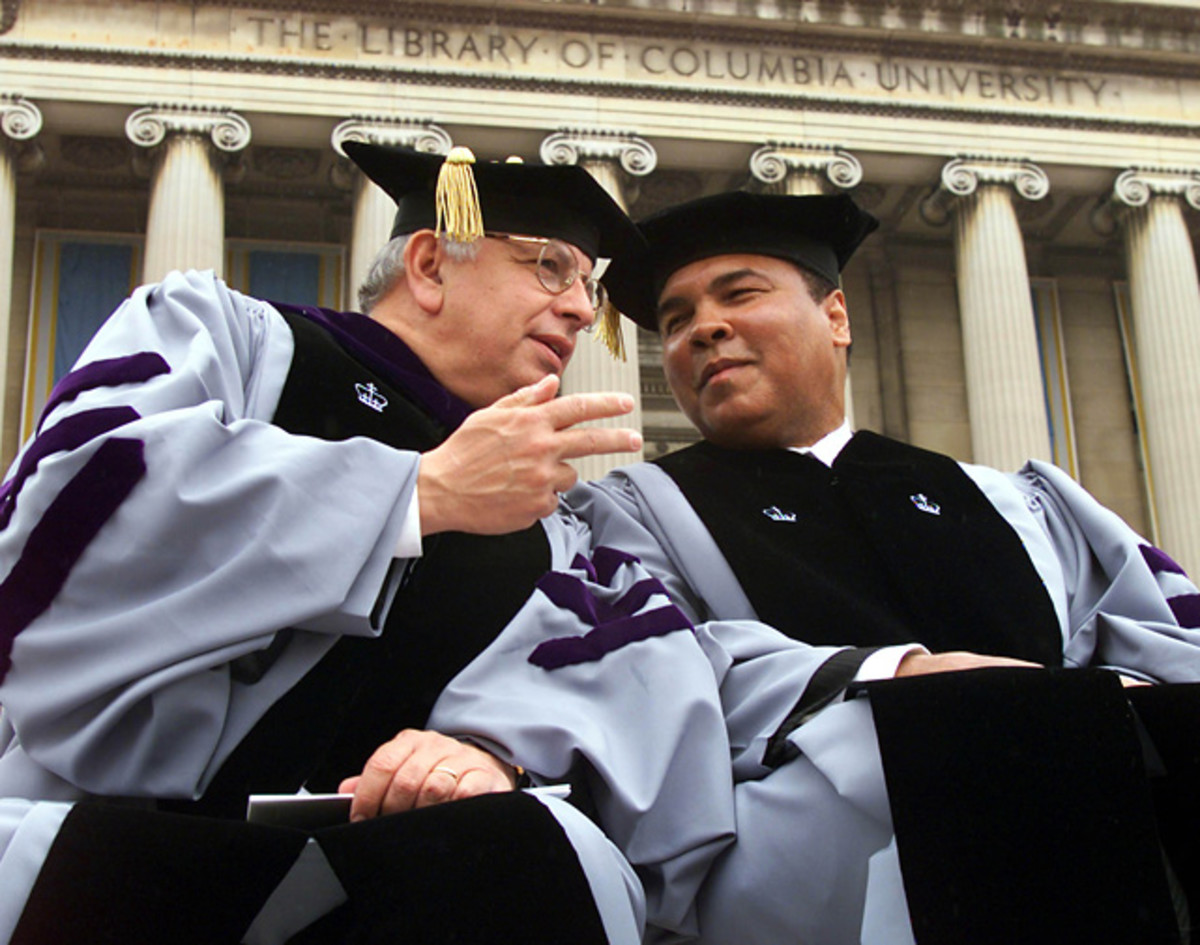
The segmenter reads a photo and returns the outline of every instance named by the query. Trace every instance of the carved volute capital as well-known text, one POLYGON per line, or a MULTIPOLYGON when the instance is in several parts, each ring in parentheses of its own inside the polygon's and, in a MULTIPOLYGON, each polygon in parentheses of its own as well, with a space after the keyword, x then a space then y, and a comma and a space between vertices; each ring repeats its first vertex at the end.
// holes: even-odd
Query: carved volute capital
POLYGON ((552 165, 570 165, 590 161, 616 161, 626 173, 636 177, 643 177, 650 174, 657 166, 657 152, 648 141, 632 133, 565 129, 548 136, 542 142, 539 151, 542 162, 552 165))
POLYGON ((447 154, 453 145, 451 137, 444 129, 427 120, 403 120, 361 117, 344 120, 336 126, 331 135, 331 145, 340 158, 330 169, 330 178, 333 185, 348 191, 354 184, 356 169, 345 154, 344 143, 351 141, 382 145, 408 147, 421 152, 437 154, 447 154))
POLYGON ((33 139, 42 131, 43 117, 37 106, 20 96, 0 94, 0 149, 8 152, 15 161, 18 170, 27 172, 36 170, 44 164, 45 156, 43 149, 33 139))
POLYGON ((9 95, 0 95, 0 128, 5 136, 14 141, 27 141, 35 137, 40 131, 43 125, 43 115, 36 105, 19 96, 9 95))
POLYGON ((1049 178, 1041 168, 1028 161, 982 157, 962 157, 950 161, 943 167, 938 187, 919 207, 922 218, 931 225, 944 225, 956 199, 973 195, 981 185, 1003 185, 1012 187, 1025 200, 1036 201, 1046 198, 1050 188, 1049 178))
POLYGON ((149 149, 159 145, 171 134, 187 134, 208 137, 218 150, 227 154, 235 154, 248 146, 251 139, 251 130, 248 122, 241 116, 229 110, 196 106, 147 106, 130 114, 125 123, 126 136, 137 146, 149 149))
POLYGON ((1125 171, 1119 175, 1114 183, 1112 201, 1117 207, 1132 208, 1145 206, 1155 195, 1181 199, 1193 209, 1200 210, 1200 170, 1161 168, 1134 168, 1125 171))
POLYGON ((781 144, 772 143, 760 147, 752 154, 749 164, 752 176, 763 184, 772 185, 785 181, 790 172, 798 172, 824 176, 834 188, 846 190, 856 187, 862 181, 863 171, 861 163, 849 152, 833 147, 781 144))

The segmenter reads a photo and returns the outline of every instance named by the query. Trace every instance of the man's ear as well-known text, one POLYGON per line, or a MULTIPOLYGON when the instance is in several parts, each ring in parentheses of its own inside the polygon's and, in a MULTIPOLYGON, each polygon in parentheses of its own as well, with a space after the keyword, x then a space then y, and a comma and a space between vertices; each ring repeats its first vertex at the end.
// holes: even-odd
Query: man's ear
POLYGON ((446 259, 442 243, 431 229, 424 229, 413 232, 410 236, 404 250, 405 281, 414 300, 421 309, 431 314, 440 313, 444 300, 444 290, 442 269, 446 259))
POLYGON ((845 297, 842 289, 835 289, 826 296, 822 303, 822 309, 829 321, 835 347, 849 347, 851 343, 851 334, 845 297))

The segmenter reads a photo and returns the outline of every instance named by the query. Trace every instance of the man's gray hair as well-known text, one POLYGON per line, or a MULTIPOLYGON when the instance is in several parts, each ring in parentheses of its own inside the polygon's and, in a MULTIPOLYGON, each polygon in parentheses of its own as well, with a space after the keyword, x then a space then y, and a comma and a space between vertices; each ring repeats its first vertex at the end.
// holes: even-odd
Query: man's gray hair
MULTIPOLYGON (((358 290, 359 307, 362 312, 368 314, 392 289, 405 272, 404 255, 410 234, 406 234, 390 239, 375 257, 362 284, 358 290)), ((438 237, 448 257, 457 261, 467 261, 475 258, 478 253, 478 242, 460 242, 438 237)))

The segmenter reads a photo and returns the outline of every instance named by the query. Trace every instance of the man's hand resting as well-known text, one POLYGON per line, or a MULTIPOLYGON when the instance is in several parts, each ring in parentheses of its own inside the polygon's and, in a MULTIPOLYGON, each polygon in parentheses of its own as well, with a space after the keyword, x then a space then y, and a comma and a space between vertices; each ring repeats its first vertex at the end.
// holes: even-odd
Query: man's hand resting
POLYGON ((477 534, 502 534, 525 528, 556 509, 557 495, 574 485, 578 473, 564 460, 597 454, 637 451, 643 440, 633 429, 573 428, 583 421, 626 415, 634 408, 632 396, 618 393, 574 394, 555 399, 559 379, 551 374, 536 384, 525 387, 474 413, 443 444, 422 455, 418 477, 419 509, 423 536, 443 531, 462 531, 477 534))
POLYGON ((935 673, 994 667, 1017 667, 1040 668, 1039 664, 1013 658, 984 655, 963 651, 956 651, 940 653, 924 653, 914 650, 903 657, 896 671, 896 677, 913 676, 935 673))
POLYGON ((404 730, 373 753, 360 775, 346 779, 339 787, 340 794, 353 793, 350 815, 352 821, 424 807, 483 794, 514 790, 516 783, 516 771, 484 750, 431 731, 404 730))

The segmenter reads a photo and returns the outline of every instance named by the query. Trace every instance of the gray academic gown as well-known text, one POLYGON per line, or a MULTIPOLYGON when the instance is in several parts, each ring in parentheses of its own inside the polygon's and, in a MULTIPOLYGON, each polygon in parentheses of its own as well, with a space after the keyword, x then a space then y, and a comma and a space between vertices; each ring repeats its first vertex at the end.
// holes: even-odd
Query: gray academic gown
MULTIPOLYGON (((210 273, 188 272, 138 290, 101 329, 55 397, 0 497, 0 838, 0 942, 7 942, 58 828, 76 801, 97 796, 133 804, 200 797, 247 732, 344 636, 374 637, 404 568, 393 566, 403 516, 415 487, 419 456, 360 436, 336 442, 290 434, 270 422, 292 365, 294 336, 274 307, 230 290, 210 273), (248 675, 234 670, 240 661, 270 651, 264 669, 248 675), (285 647, 268 650, 281 628, 293 628, 285 647)), ((581 860, 611 942, 635 942, 641 919, 641 889, 621 856, 589 821, 557 799, 546 799, 581 860)), ((545 524, 553 566, 565 568, 586 543, 584 531, 561 519, 545 524)))
MULTIPOLYGON (((761 742, 781 716, 778 689, 789 689, 794 702, 812 676, 812 665, 786 683, 794 668, 785 658, 757 681, 757 690, 740 692, 740 705, 758 705, 758 712, 729 714, 738 841, 718 858, 698 901, 703 942, 754 945, 787 941, 889 945, 912 941, 875 725, 867 700, 836 701, 787 736, 799 755, 774 770, 762 763, 761 742)), ((962 467, 1018 535, 1049 595, 1060 627, 1065 666, 1101 666, 1156 683, 1200 681, 1200 597, 1180 568, 1148 544, 1058 468, 1033 461, 1013 476, 978 466, 962 467)), ((592 525, 595 541, 623 546, 663 579, 699 620, 754 619, 755 613, 716 544, 672 479, 659 466, 645 464, 619 470, 597 486, 578 487, 570 496, 573 509, 592 525), (650 540, 639 541, 631 522, 644 525, 650 540)))
MULTIPOLYGON (((768 743, 815 676, 842 649, 798 643, 761 624, 720 551, 672 480, 658 467, 647 464, 620 470, 599 486, 580 486, 569 495, 569 504, 593 529, 593 548, 619 548, 652 573, 695 629, 658 635, 608 634, 610 646, 583 647, 572 661, 540 661, 533 656, 545 638, 545 622, 518 620, 444 691, 430 721, 435 728, 472 735, 552 781, 582 770, 601 824, 638 870, 647 890, 648 940, 774 945, 786 941, 896 945, 913 940, 872 710, 866 699, 836 700, 786 736, 795 757, 776 767, 763 762, 768 743), (665 764, 670 757, 682 781, 660 776, 646 792, 646 771, 665 764), (717 738, 711 721, 713 685, 726 730, 717 738), (731 765, 734 788, 731 812, 725 799, 731 765), (736 844, 723 833, 736 824, 736 844)), ((1045 586, 1061 629, 1064 664, 1103 666, 1149 680, 1181 682, 1200 679, 1200 636, 1193 628, 1197 589, 1178 569, 1060 471, 1033 462, 1015 476, 973 466, 965 471, 1016 532, 1045 586)), ((599 574, 581 561, 562 577, 584 598, 619 602, 636 579, 618 569, 599 574)), ((528 605, 589 612, 599 641, 611 627, 611 611, 598 604, 587 606, 549 588, 528 605)))

